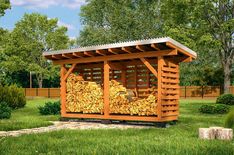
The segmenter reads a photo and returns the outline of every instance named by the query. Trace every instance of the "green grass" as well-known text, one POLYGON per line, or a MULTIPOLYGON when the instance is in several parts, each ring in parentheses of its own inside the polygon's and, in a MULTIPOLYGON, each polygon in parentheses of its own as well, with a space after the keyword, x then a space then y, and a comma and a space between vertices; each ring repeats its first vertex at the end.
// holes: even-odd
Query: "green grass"
POLYGON ((18 137, 9 137, 0 139, 0 155, 9 154, 15 154, 19 155, 24 154, 98 154, 153 154, 165 154, 181 155, 186 154, 193 155, 225 155, 227 154, 234 155, 234 141, 208 140, 202 140, 198 139, 198 127, 223 126, 225 115, 216 115, 202 114, 198 112, 199 106, 204 103, 211 103, 214 101, 206 100, 182 100, 180 106, 180 116, 178 124, 167 128, 138 129, 116 130, 118 129, 106 130, 65 130, 39 134, 25 135, 18 137))
POLYGON ((18 130, 19 129, 31 128, 43 126, 47 126, 52 124, 50 121, 58 120, 59 116, 50 115, 48 116, 43 116, 39 114, 39 111, 37 107, 44 105, 45 102, 50 101, 55 101, 55 99, 35 99, 33 100, 28 100, 26 106, 23 108, 15 110, 12 111, 12 115, 10 119, 8 119, 0 120, 0 131, 18 130))

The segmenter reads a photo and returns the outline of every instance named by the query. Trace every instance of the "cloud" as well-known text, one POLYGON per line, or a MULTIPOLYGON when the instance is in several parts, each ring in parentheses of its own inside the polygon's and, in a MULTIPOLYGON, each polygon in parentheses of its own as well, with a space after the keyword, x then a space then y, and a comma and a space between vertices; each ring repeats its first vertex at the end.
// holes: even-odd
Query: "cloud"
POLYGON ((85 4, 85 0, 9 0, 11 1, 11 5, 14 6, 20 6, 30 8, 35 8, 33 9, 40 8, 48 8, 52 6, 61 6, 73 9, 79 8, 80 6, 85 4))
POLYGON ((65 23, 59 20, 58 21, 58 26, 62 26, 66 27, 70 30, 75 30, 75 26, 74 25, 65 23))

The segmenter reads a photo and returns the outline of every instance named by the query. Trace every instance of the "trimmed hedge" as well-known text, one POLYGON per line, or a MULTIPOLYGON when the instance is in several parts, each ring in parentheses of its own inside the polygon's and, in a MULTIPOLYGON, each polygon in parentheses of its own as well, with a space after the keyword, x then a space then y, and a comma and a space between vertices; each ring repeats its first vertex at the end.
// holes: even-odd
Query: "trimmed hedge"
POLYGON ((221 104, 230 105, 234 105, 234 95, 232 94, 223 94, 221 95, 217 98, 216 103, 221 104))
POLYGON ((55 101, 57 102, 46 102, 44 106, 42 106, 38 107, 39 111, 42 115, 55 115, 60 114, 60 101, 55 101))
POLYGON ((234 130, 234 109, 232 109, 227 115, 225 121, 225 127, 229 128, 233 128, 234 130))
POLYGON ((205 104, 206 105, 202 105, 199 109, 199 110, 201 113, 214 114, 224 114, 228 112, 230 108, 230 107, 226 105, 218 104, 211 105, 205 104))
POLYGON ((6 102, 10 108, 11 107, 13 109, 21 108, 25 106, 26 102, 25 93, 24 94, 24 89, 20 88, 19 89, 16 85, 6 86, 1 86, 0 84, 0 101, 2 102, 6 102))
POLYGON ((0 102, 0 119, 9 119, 11 116, 11 109, 6 102, 0 102))

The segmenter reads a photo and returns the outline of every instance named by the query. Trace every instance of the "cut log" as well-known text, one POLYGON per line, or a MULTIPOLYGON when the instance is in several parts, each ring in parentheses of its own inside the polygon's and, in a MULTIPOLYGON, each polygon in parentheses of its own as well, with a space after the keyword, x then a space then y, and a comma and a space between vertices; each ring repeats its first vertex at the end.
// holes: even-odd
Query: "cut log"
POLYGON ((215 135, 212 129, 208 128, 199 128, 199 138, 202 139, 215 139, 215 135))
POLYGON ((232 140, 233 136, 233 130, 232 129, 222 128, 224 129, 219 129, 218 128, 217 133, 216 136, 217 134, 217 139, 224 140, 232 140))

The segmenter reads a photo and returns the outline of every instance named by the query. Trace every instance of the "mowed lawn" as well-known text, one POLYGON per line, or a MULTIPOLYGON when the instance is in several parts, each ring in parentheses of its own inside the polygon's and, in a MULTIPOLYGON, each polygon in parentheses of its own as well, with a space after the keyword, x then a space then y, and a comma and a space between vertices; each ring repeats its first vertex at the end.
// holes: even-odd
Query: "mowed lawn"
POLYGON ((52 101, 56 101, 59 99, 47 99, 37 98, 39 99, 29 100, 28 99, 27 103, 24 108, 13 110, 11 118, 9 119, 0 120, 0 131, 19 130, 17 129, 31 128, 36 127, 47 126, 53 124, 49 121, 54 121, 59 119, 59 116, 49 115, 51 116, 43 116, 39 114, 38 106, 42 106, 46 103, 44 102, 52 101))
MULTIPOLYGON (((234 141, 208 140, 202 140, 198 139, 198 127, 223 126, 225 115, 207 115, 199 113, 198 109, 201 104, 215 102, 211 100, 181 100, 180 105, 180 118, 178 124, 167 128, 135 129, 120 130, 116 129, 108 130, 109 129, 95 130, 65 130, 39 134, 25 135, 18 137, 10 137, 0 138, 0 155, 9 154, 74 154, 121 154, 165 154, 181 155, 185 154, 218 155, 234 154, 234 141)), ((37 100, 33 101, 29 101, 26 107, 33 111, 27 113, 27 119, 29 124, 32 123, 29 127, 33 127, 34 122, 41 121, 36 126, 40 124, 44 126, 50 119, 54 120, 58 119, 58 116, 40 116, 36 107, 44 102, 44 100, 37 100), (32 115, 32 119, 30 119, 30 115, 32 115)), ((12 123, 18 119, 14 115, 17 111, 13 113, 12 123)), ((0 127, 5 122, 4 127, 8 123, 2 120, 0 127)), ((20 125, 20 127, 27 126, 26 122, 20 125)), ((19 120, 23 114, 18 114, 19 120)), ((10 126, 14 124, 8 124, 10 126)))

